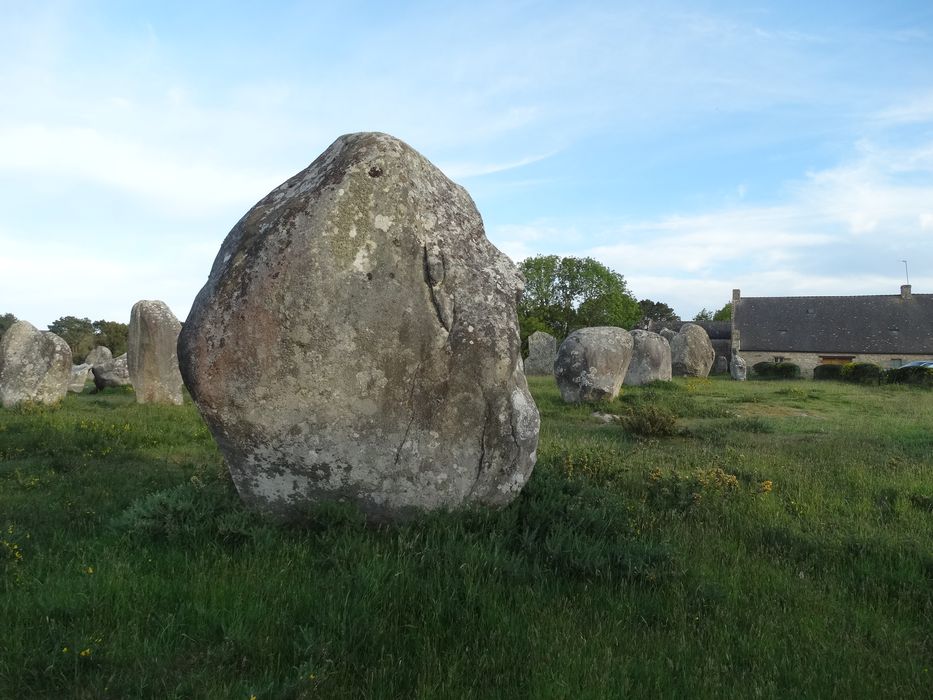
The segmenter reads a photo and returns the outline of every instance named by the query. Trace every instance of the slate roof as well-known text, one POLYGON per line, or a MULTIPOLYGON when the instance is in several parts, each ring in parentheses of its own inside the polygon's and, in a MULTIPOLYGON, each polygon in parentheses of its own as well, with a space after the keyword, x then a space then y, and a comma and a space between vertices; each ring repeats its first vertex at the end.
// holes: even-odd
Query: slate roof
POLYGON ((933 294, 915 294, 908 298, 896 295, 795 297, 741 297, 734 307, 734 328, 739 331, 741 349, 749 351, 777 351, 846 354, 865 353, 888 354, 933 354, 933 294))
POLYGON ((730 321, 693 321, 689 323, 701 326, 707 333, 711 340, 718 339, 727 340, 731 340, 732 325, 730 321))

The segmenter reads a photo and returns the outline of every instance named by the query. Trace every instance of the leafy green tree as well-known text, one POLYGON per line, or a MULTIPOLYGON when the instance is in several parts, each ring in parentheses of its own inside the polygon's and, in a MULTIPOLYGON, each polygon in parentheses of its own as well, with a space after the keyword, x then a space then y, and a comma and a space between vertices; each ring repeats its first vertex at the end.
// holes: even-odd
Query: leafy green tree
POLYGON ((592 258, 561 257, 551 255, 528 258, 519 265, 526 281, 525 295, 519 305, 519 319, 523 341, 536 330, 545 330, 555 336, 559 341, 577 328, 604 325, 632 328, 641 316, 641 309, 630 293, 623 277, 592 258))
POLYGON ((87 318, 79 318, 72 316, 64 316, 49 324, 48 329, 65 340, 71 348, 74 362, 79 364, 91 349, 96 345, 93 323, 87 318))
POLYGON ((728 302, 719 310, 713 315, 713 321, 731 321, 732 317, 732 303, 728 302))
POLYGON ((108 347, 111 351, 114 357, 124 354, 127 350, 128 338, 128 324, 103 320, 93 321, 93 326, 95 333, 95 345, 102 345, 108 347))
POLYGON ((14 314, 10 313, 6 313, 0 316, 0 337, 2 337, 6 330, 18 320, 14 314))
POLYGON ((704 307, 701 311, 696 314, 693 319, 695 321, 713 321, 713 312, 709 310, 704 307))
POLYGON ((642 316, 642 322, 649 321, 672 327, 680 323, 680 319, 670 306, 662 302, 658 302, 648 299, 643 299, 638 302, 642 316))

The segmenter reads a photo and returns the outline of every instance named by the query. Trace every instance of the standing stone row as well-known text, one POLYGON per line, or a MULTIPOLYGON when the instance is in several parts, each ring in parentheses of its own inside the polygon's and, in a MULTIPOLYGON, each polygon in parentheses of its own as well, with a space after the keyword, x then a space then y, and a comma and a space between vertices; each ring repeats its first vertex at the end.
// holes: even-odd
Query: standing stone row
POLYGON ((61 401, 69 390, 79 394, 92 374, 97 391, 107 387, 134 385, 137 403, 162 403, 180 405, 182 401, 182 381, 178 366, 176 346, 181 324, 162 301, 140 301, 133 307, 128 332, 129 352, 114 359, 109 349, 102 346, 94 347, 81 365, 72 365, 72 350, 62 338, 49 331, 39 331, 26 321, 18 321, 7 330, 0 341, 0 400, 5 408, 28 402, 51 404, 61 401))
POLYGON ((584 328, 570 334, 560 346, 554 365, 554 374, 563 399, 568 402, 595 401, 615 398, 623 385, 641 385, 656 381, 668 381, 674 376, 707 377, 713 365, 715 352, 705 330, 696 324, 684 324, 678 333, 664 329, 660 334, 640 329, 629 332, 617 327, 584 328))

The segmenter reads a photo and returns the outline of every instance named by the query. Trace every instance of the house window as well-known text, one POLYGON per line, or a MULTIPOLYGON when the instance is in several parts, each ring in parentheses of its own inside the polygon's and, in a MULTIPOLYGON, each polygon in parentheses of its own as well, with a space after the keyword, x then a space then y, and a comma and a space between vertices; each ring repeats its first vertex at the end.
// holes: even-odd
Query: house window
POLYGON ((774 356, 772 360, 776 363, 785 362, 786 358, 783 356, 774 356))
POLYGON ((892 369, 901 367, 904 361, 900 358, 892 358, 890 361, 890 368, 893 368, 892 369))

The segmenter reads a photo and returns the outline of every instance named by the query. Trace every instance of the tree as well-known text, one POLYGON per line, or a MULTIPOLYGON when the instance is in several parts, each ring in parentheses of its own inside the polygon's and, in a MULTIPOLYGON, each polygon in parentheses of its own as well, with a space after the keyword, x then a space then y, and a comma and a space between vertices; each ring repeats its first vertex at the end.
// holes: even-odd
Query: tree
POLYGON ((713 321, 731 321, 732 317, 732 303, 728 302, 719 310, 713 315, 713 321))
POLYGON ((80 363, 88 353, 96 344, 93 323, 87 318, 79 318, 72 316, 64 316, 49 324, 48 330, 61 337, 71 347, 74 363, 80 363))
POLYGON ((630 295, 624 277, 591 258, 562 257, 550 255, 527 258, 519 265, 526 282, 525 292, 518 309, 522 340, 536 330, 545 330, 555 336, 559 341, 578 328, 605 325, 632 328, 642 315, 636 300, 630 295))
POLYGON ((653 322, 662 326, 674 327, 680 325, 680 319, 671 307, 665 303, 653 301, 649 299, 643 299, 638 302, 642 316, 641 322, 653 322))
POLYGON ((709 310, 704 307, 693 319, 695 321, 730 321, 732 317, 732 303, 730 302, 725 304, 722 308, 715 312, 709 310))
POLYGON ((10 313, 6 313, 0 316, 0 337, 2 337, 6 330, 18 320, 14 314, 10 313))
POLYGON ((108 347, 111 351, 114 357, 124 354, 127 350, 128 338, 128 324, 103 320, 93 321, 93 326, 95 333, 95 344, 108 347))

